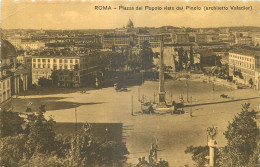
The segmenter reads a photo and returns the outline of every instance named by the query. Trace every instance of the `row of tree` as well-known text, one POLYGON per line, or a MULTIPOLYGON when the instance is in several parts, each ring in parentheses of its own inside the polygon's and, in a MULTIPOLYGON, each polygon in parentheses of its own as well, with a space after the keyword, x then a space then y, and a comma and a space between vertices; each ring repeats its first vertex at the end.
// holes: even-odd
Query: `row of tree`
POLYGON ((145 70, 149 69, 153 67, 153 60, 154 54, 149 43, 150 42, 144 41, 141 47, 140 53, 138 54, 132 53, 131 48, 127 48, 123 49, 123 47, 120 54, 120 52, 116 52, 113 48, 111 53, 110 51, 107 56, 108 61, 109 63, 108 65, 110 69, 115 71, 116 70, 121 69, 121 70, 126 67, 128 67, 132 70, 134 71, 139 70, 145 70))
POLYGON ((1 136, 0 143, 0 166, 18 166, 27 167, 31 166, 44 167, 49 166, 62 167, 73 166, 77 167, 94 166, 114 166, 112 167, 122 166, 126 161, 126 156, 128 153, 127 149, 124 143, 104 140, 93 137, 89 131, 82 129, 72 136, 65 137, 63 136, 58 136, 55 132, 54 128, 55 122, 53 118, 45 119, 44 115, 45 111, 45 106, 41 105, 37 114, 31 114, 25 119, 20 117, 18 113, 2 111, 0 113, 1 136))
POLYGON ((190 48, 189 52, 184 50, 183 47, 181 47, 177 49, 174 50, 177 51, 178 55, 178 62, 177 60, 173 60, 175 61, 174 64, 175 62, 176 71, 180 71, 185 69, 186 70, 190 69, 194 67, 194 55, 192 46, 190 46, 190 48))

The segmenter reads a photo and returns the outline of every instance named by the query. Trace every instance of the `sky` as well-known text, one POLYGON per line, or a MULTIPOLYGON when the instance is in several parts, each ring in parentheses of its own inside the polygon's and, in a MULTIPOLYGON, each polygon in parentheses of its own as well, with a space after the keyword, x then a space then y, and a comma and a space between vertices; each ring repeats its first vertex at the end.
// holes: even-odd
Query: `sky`
POLYGON ((3 29, 74 29, 109 29, 120 28, 127 24, 130 17, 136 27, 157 27, 164 26, 189 27, 199 28, 208 27, 219 27, 242 26, 256 26, 260 27, 260 1, 241 2, 211 2, 199 2, 171 1, 157 2, 153 1, 139 2, 135 1, 131 2, 106 1, 92 2, 89 0, 84 2, 77 0, 74 1, 58 0, 49 1, 45 0, 35 0, 35 2, 24 0, 20 0, 15 2, 12 0, 1 0, 1 25, 3 29), (162 7, 167 6, 191 6, 195 7, 198 6, 202 8, 202 10, 167 11, 141 11, 105 10, 94 10, 95 6, 109 6, 118 8, 121 5, 130 7, 143 6, 149 6, 154 7, 158 6, 162 7), (252 11, 204 11, 203 6, 220 6, 220 7, 224 6, 228 7, 233 6, 252 6, 252 11))

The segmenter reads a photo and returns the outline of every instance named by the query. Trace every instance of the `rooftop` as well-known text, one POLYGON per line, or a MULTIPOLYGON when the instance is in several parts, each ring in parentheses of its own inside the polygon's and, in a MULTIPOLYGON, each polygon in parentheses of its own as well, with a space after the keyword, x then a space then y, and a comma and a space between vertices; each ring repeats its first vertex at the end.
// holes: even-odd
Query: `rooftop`
POLYGON ((16 49, 15 48, 10 42, 6 40, 2 40, 1 43, 1 57, 2 59, 14 57, 17 57, 16 49))
POLYGON ((238 48, 234 48, 236 49, 233 49, 228 52, 233 53, 234 53, 238 54, 243 55, 254 57, 258 56, 256 57, 260 56, 260 51, 247 49, 238 48))
POLYGON ((34 55, 32 56, 35 57, 80 57, 80 55, 73 51, 65 50, 61 51, 53 50, 45 50, 41 52, 34 55))

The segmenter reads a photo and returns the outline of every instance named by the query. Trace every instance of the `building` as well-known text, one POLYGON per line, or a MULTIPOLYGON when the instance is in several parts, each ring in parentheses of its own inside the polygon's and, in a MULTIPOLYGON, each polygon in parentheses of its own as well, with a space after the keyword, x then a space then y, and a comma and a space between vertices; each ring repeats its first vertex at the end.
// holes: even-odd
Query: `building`
POLYGON ((58 70, 57 73, 57 86, 62 87, 80 87, 81 85, 80 70, 58 70))
POLYGON ((176 43, 182 44, 183 43, 189 43, 190 41, 190 39, 189 34, 176 34, 176 43))
POLYGON ((235 42, 237 45, 252 46, 253 44, 253 42, 252 37, 249 37, 245 36, 247 37, 237 37, 235 41, 235 42))
POLYGON ((8 38, 8 40, 16 49, 20 49, 22 46, 22 39, 20 38, 14 37, 10 37, 12 38, 8 38))
POLYGON ((196 39, 195 39, 197 43, 210 43, 219 42, 219 34, 196 34, 196 39))
POLYGON ((234 77, 234 81, 235 80, 240 83, 250 86, 250 80, 252 80, 254 88, 259 90, 259 83, 260 55, 260 51, 258 51, 246 49, 236 48, 238 49, 234 49, 229 52, 229 75, 234 77), (233 75, 236 73, 241 73, 242 76, 240 77, 233 75))
POLYGON ((51 79, 51 74, 52 76, 53 71, 57 71, 58 79, 59 86, 63 87, 64 86, 68 86, 77 87, 86 85, 93 82, 97 73, 104 68, 102 58, 102 54, 90 53, 80 53, 73 51, 66 50, 60 51, 52 50, 42 51, 39 55, 32 56, 32 84, 38 84, 39 79, 42 78, 51 79), (68 78, 71 74, 73 78, 68 78))
POLYGON ((1 45, 1 69, 6 69, 4 68, 8 69, 15 68, 16 63, 16 59, 17 55, 15 47, 8 41, 6 40, 2 40, 1 45))
POLYGON ((119 48, 125 48, 129 46, 130 46, 131 42, 133 42, 133 37, 131 35, 127 34, 104 34, 102 40, 103 38, 102 42, 104 50, 105 49, 112 49, 113 47, 121 49, 119 48))
POLYGON ((36 50, 41 49, 45 47, 45 43, 37 41, 29 41, 27 42, 22 42, 21 47, 23 50, 36 50))
POLYGON ((5 108, 8 111, 10 111, 12 107, 11 106, 11 100, 13 95, 17 95, 21 91, 26 91, 28 88, 29 83, 30 85, 29 78, 29 70, 25 68, 21 65, 18 66, 16 62, 17 54, 14 46, 9 42, 5 40, 2 40, 1 45, 1 58, 2 62, 1 73, 1 108, 5 108))
POLYGON ((6 73, 1 73, 1 77, 0 75, 1 81, 1 107, 2 111, 4 109, 8 111, 11 110, 11 75, 6 75, 6 73))
POLYGON ((38 82, 39 78, 43 78, 50 79, 53 70, 74 70, 76 65, 77 66, 76 68, 81 68, 81 65, 83 57, 78 55, 77 53, 68 51, 64 52, 50 51, 44 51, 39 54, 41 55, 33 55, 32 58, 32 83, 34 84, 38 84, 38 82))
POLYGON ((219 36, 219 42, 228 43, 229 45, 233 45, 235 42, 235 36, 233 34, 229 33, 220 33, 219 36))
POLYGON ((127 29, 133 29, 134 27, 134 25, 131 19, 130 18, 126 26, 127 29))
POLYGON ((253 42, 255 47, 260 47, 260 34, 256 34, 255 33, 253 42))
POLYGON ((159 48, 160 46, 161 41, 162 37, 162 35, 160 34, 156 34, 152 35, 148 34, 138 34, 136 39, 137 47, 140 48, 141 48, 141 47, 144 42, 145 41, 146 41, 150 44, 151 48, 159 48))

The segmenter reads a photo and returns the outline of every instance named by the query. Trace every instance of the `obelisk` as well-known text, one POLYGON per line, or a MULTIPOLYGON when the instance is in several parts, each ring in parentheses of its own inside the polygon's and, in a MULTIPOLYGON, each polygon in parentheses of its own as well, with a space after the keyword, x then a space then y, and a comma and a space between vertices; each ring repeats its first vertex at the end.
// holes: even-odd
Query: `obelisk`
POLYGON ((164 82, 164 67, 163 52, 163 35, 161 38, 160 54, 159 65, 159 104, 158 104, 160 108, 163 108, 167 107, 166 104, 165 97, 166 91, 165 93, 164 82))

